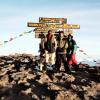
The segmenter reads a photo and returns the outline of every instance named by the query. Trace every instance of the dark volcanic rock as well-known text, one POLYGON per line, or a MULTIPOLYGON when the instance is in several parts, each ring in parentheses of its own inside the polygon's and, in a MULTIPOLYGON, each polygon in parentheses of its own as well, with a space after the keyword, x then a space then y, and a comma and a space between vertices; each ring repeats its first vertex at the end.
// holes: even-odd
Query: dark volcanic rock
POLYGON ((36 71, 34 67, 39 64, 39 57, 35 57, 31 55, 25 54, 17 54, 13 55, 0 57, 0 100, 99 100, 100 98, 100 68, 98 67, 94 67, 92 68, 87 65, 80 64, 79 66, 79 70, 76 72, 69 75, 69 74, 63 72, 57 73, 55 73, 51 71, 44 71, 42 72, 37 70, 36 71))

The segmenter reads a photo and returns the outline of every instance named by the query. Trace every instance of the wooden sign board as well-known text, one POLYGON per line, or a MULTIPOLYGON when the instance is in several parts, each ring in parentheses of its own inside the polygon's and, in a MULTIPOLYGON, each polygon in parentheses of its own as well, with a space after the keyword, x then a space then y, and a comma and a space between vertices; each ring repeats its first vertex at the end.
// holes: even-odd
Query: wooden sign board
POLYGON ((29 22, 27 25, 29 26, 27 27, 32 27, 45 28, 62 28, 62 25, 64 24, 50 24, 38 23, 33 23, 29 22))
POLYGON ((26 26, 31 27, 43 27, 45 25, 41 23, 34 23, 30 22, 26 24, 28 25, 26 26))
POLYGON ((64 24, 61 26, 65 29, 80 29, 80 25, 74 24, 64 24))
POLYGON ((49 30, 49 28, 35 28, 34 31, 42 31, 49 30))
POLYGON ((28 27, 35 27, 48 28, 57 28, 70 29, 80 29, 80 25, 72 24, 49 24, 37 23, 28 23, 28 27))
MULTIPOLYGON (((48 30, 44 30, 42 31, 33 31, 36 33, 48 33, 48 30)), ((58 31, 54 30, 52 32, 54 33, 58 31)))
POLYGON ((35 33, 42 33, 40 32, 46 33, 50 30, 52 30, 52 32, 53 32, 57 31, 56 27, 55 29, 49 28, 36 28, 34 29, 35 33))
POLYGON ((40 17, 39 20, 40 23, 61 23, 62 24, 63 23, 67 23, 67 18, 50 18, 40 17))

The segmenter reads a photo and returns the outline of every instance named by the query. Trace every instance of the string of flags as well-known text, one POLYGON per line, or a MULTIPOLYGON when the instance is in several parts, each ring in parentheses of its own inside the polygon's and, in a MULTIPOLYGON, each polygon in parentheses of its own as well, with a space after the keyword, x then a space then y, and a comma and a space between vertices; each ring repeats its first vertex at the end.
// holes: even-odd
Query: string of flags
POLYGON ((31 31, 24 32, 18 35, 19 36, 12 37, 8 40, 7 41, 3 41, 3 43, 0 43, 0 45, 3 45, 12 41, 20 37, 25 35, 34 31, 35 30, 29 30, 31 31))
POLYGON ((78 46, 76 47, 80 50, 78 51, 82 53, 87 56, 89 57, 87 58, 92 58, 88 56, 88 54, 83 50, 79 48, 81 47, 78 46))
POLYGON ((88 54, 83 51, 85 50, 79 49, 79 52, 81 52, 85 55, 86 55, 88 54))
POLYGON ((89 56, 88 55, 84 50, 80 49, 79 45, 77 48, 79 48, 79 52, 80 52, 88 58, 94 59, 93 60, 93 62, 98 65, 100 65, 100 62, 96 61, 96 60, 89 56))

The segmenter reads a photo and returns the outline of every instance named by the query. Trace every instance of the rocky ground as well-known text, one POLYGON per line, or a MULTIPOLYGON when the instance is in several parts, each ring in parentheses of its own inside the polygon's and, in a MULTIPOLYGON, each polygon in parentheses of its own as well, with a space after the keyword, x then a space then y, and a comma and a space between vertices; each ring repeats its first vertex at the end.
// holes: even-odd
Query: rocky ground
POLYGON ((38 58, 31 56, 33 55, 20 54, 22 55, 15 54, 17 55, 13 55, 5 56, 0 57, 0 100, 100 100, 100 67, 94 67, 90 68, 90 66, 81 64, 79 66, 79 71, 75 72, 71 74, 64 73, 63 71, 59 73, 55 73, 50 70, 41 72, 35 69, 36 64, 35 59, 37 59, 38 58))

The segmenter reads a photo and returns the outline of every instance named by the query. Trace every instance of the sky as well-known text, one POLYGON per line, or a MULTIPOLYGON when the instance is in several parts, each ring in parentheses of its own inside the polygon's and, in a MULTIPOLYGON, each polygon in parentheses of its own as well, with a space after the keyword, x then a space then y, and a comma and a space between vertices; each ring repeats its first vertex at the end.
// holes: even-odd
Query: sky
MULTIPOLYGON (((78 24, 80 25, 80 29, 73 30, 73 34, 74 38, 76 41, 78 46, 87 53, 90 58, 91 56, 91 59, 100 59, 100 42, 99 44, 100 36, 100 0, 0 0, 0 43, 1 43, 6 40, 9 40, 9 38, 17 36, 23 32, 32 30, 34 28, 27 27, 27 22, 37 22, 39 21, 39 17, 52 17, 63 18, 67 18, 68 25, 69 24, 78 24)), ((39 47, 38 45, 40 40, 35 38, 34 37, 34 33, 30 33, 30 34, 25 35, 22 37, 16 39, 9 43, 0 46, 0 55, 5 55, 17 53, 26 53, 36 55, 40 53, 38 51, 39 47)), ((79 60, 82 59, 87 59, 87 56, 83 55, 82 53, 77 51, 77 56, 79 60)))

